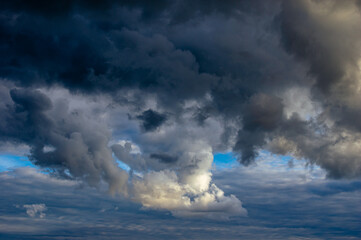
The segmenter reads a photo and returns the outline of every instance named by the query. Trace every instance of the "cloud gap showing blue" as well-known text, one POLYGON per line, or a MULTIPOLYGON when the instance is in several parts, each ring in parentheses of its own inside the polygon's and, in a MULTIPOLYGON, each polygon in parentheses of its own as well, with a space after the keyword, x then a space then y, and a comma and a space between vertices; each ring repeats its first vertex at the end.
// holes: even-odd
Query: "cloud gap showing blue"
POLYGON ((37 168, 36 166, 32 164, 28 157, 24 156, 20 156, 8 154, 0 154, 0 172, 4 171, 8 171, 16 168, 23 167, 28 167, 37 168))

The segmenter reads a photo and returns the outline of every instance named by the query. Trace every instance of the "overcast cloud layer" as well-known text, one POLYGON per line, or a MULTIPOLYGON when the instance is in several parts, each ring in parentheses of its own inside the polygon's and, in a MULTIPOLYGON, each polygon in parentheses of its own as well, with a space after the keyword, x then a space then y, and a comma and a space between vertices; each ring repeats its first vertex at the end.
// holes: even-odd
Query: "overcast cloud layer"
MULTIPOLYGON (((337 0, 213 1, 188 0, 126 1, 27 1, 3 1, 0 6, 0 150, 17 155, 27 155, 34 164, 54 177, 76 181, 100 189, 105 185, 110 194, 139 203, 146 209, 168 210, 176 217, 202 218, 224 220, 247 216, 247 210, 241 203, 242 198, 217 186, 212 179, 213 154, 220 152, 233 152, 241 166, 252 167, 262 151, 304 160, 308 166, 321 167, 330 179, 358 179, 361 175, 361 38, 361 2, 356 0, 337 0)), ((46 216, 47 206, 42 202, 20 206, 31 216, 46 216)))
POLYGON ((79 187, 79 182, 55 179, 28 168, 19 168, 12 172, 0 172, 0 222, 0 237, 6 239, 138 239, 276 239, 358 239, 360 235, 360 214, 359 201, 361 194, 359 180, 320 180, 320 170, 307 171, 298 163, 290 170, 281 165, 276 169, 271 167, 275 160, 262 157, 258 159, 257 167, 226 169, 214 175, 214 181, 222 188, 240 198, 248 211, 248 217, 235 218, 228 221, 224 221, 202 218, 183 218, 175 217, 163 211, 154 211, 140 208, 140 205, 85 187, 79 187), (40 209, 36 213, 31 210, 40 209))

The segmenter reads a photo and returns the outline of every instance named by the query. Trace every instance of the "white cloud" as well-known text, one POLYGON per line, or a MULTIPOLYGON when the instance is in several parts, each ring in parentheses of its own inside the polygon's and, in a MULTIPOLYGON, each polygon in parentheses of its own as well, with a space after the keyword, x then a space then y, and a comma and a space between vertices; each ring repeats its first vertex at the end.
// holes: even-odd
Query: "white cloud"
POLYGON ((43 218, 47 215, 43 212, 47 210, 47 208, 45 204, 26 204, 22 206, 26 209, 26 213, 31 217, 36 217, 43 218))
POLYGON ((178 168, 171 170, 167 169, 159 171, 151 171, 145 174, 143 178, 133 179, 134 193, 134 200, 140 202, 147 208, 163 209, 170 210, 174 216, 189 217, 202 217, 225 220, 233 216, 243 216, 247 215, 247 211, 243 208, 240 200, 234 196, 225 196, 223 191, 216 186, 212 181, 212 175, 210 171, 213 160, 212 149, 204 142, 194 141, 190 141, 179 143, 176 146, 180 152, 178 168))
POLYGON ((229 196, 225 196, 223 191, 214 184, 209 184, 210 180, 210 176, 203 175, 206 179, 205 182, 208 182, 208 186, 199 188, 195 183, 202 175, 196 175, 195 182, 190 182, 190 184, 184 184, 180 183, 176 173, 173 171, 164 170, 166 171, 152 172, 145 175, 143 179, 134 181, 134 196, 135 200, 141 202, 145 207, 170 210, 175 216, 188 217, 202 217, 226 220, 233 216, 246 216, 247 212, 242 206, 241 201, 233 195, 229 196))

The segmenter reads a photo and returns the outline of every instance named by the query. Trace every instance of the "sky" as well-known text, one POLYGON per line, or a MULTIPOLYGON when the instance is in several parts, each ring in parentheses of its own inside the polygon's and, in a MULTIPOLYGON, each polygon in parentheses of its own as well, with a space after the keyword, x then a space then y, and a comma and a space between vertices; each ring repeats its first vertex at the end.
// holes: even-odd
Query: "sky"
POLYGON ((199 0, 69 1, 14 0, 0 3, 0 238, 7 239, 307 239, 361 239, 361 126, 358 120, 361 116, 361 1, 357 0, 247 0, 203 1, 199 0))

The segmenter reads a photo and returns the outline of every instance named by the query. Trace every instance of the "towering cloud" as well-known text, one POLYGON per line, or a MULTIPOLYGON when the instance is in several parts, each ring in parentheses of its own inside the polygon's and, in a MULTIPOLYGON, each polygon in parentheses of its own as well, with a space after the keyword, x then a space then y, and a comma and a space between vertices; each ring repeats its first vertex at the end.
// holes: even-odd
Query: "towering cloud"
POLYGON ((83 179, 92 186, 97 186, 103 178, 109 185, 110 192, 123 192, 126 187, 127 177, 125 172, 117 168, 111 152, 107 145, 110 139, 110 135, 106 128, 99 123, 91 116, 87 117, 85 113, 75 110, 70 110, 67 101, 58 101, 53 104, 51 100, 43 93, 38 90, 19 89, 15 88, 9 91, 12 102, 3 102, 1 107, 3 114, 0 131, 1 135, 4 140, 27 144, 31 147, 30 156, 31 160, 37 165, 54 170, 58 174, 65 177, 78 178, 83 179))
POLYGON ((361 21, 360 2, 355 0, 335 1, 296 0, 292 1, 190 1, 88 1, 19 1, 0 3, 0 75, 1 79, 0 92, 0 141, 3 146, 24 144, 30 148, 29 156, 34 163, 62 177, 82 180, 92 186, 100 186, 103 182, 107 183, 110 192, 124 194, 148 207, 171 210, 173 214, 183 216, 229 217, 246 213, 238 199, 232 195, 226 196, 211 180, 211 170, 214 152, 234 151, 243 165, 252 165, 260 149, 266 149, 274 153, 302 158, 325 169, 330 177, 361 177, 361 125, 357 120, 360 116, 360 25, 361 21))

